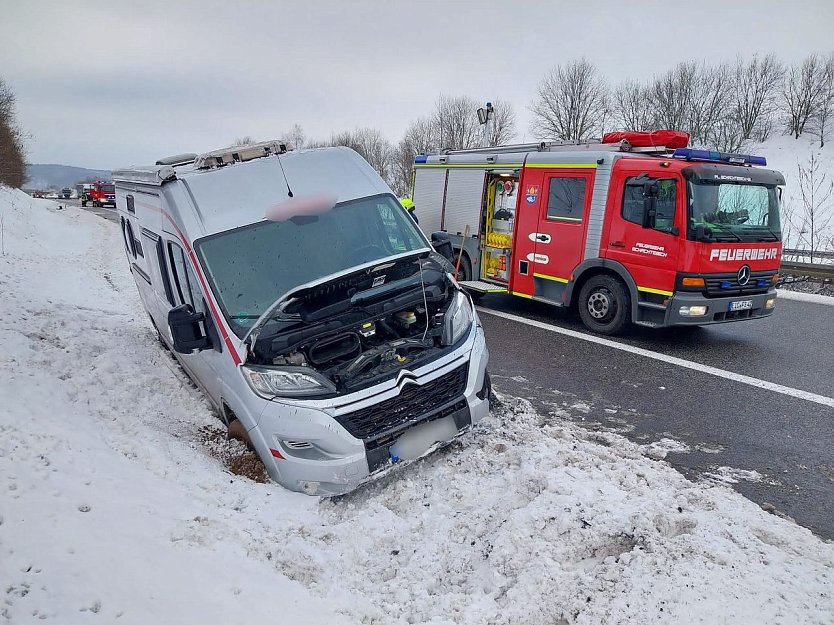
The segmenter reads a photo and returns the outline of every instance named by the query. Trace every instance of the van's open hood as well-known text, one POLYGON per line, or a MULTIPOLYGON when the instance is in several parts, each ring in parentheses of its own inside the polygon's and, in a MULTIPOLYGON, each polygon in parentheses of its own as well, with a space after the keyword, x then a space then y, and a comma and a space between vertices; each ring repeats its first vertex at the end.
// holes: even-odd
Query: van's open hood
MULTIPOLYGON (((385 274, 383 272, 401 261, 426 256, 432 251, 428 248, 422 249, 388 257, 344 270, 298 286, 285 293, 273 302, 255 322, 242 339, 243 344, 254 345, 263 326, 270 321, 278 310, 293 300, 301 297, 328 283, 342 281, 355 276, 376 274, 384 281, 385 274)), ((375 281, 371 281, 376 286, 375 281)))

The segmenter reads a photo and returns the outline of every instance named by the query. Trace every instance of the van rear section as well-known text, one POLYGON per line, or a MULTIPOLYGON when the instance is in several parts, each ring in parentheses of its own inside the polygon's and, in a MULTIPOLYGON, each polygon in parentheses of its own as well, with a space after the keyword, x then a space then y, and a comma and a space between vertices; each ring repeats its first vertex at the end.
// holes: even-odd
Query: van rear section
POLYGON ((160 160, 157 165, 114 172, 117 205, 127 256, 144 305, 161 338, 226 422, 256 449, 272 478, 292 490, 321 495, 341 494, 401 462, 414 459, 454 439, 486 415, 489 403, 488 351, 472 301, 448 274, 448 263, 436 254, 380 177, 353 151, 340 147, 289 153, 276 141, 160 160))
POLYGON ((425 232, 436 238, 438 231, 447 233, 458 261, 457 273, 462 285, 477 297, 490 293, 503 292, 553 305, 575 307, 587 328, 600 334, 615 334, 630 322, 650 327, 721 323, 765 318, 773 313, 782 248, 779 215, 783 175, 767 168, 764 157, 687 149, 685 133, 622 133, 601 143, 548 143, 457 151, 442 155, 416 157, 413 196, 425 232))

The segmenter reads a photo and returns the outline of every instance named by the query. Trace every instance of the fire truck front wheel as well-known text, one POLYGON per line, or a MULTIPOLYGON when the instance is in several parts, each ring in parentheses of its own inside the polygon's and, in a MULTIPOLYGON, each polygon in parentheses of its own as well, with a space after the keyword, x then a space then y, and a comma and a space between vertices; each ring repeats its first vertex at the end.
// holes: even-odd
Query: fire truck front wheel
POLYGON ((579 294, 578 308, 581 320, 588 329, 598 334, 612 335, 620 332, 630 320, 630 299, 626 285, 616 278, 609 275, 598 275, 590 278, 583 286, 579 294))

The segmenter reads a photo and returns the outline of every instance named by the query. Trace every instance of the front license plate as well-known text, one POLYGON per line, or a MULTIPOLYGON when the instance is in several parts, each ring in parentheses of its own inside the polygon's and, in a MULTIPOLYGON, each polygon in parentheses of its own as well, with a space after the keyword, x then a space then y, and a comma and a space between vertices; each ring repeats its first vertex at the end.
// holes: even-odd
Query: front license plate
POLYGON ((734 301, 729 304, 729 311, 736 311, 743 310, 752 309, 753 304, 753 300, 744 300, 742 301, 734 301))

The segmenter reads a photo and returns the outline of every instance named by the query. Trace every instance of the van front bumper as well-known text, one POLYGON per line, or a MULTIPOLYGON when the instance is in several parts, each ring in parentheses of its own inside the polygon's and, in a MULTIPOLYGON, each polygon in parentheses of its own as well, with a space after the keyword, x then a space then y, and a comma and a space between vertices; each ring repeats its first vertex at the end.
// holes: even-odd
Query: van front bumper
POLYGON ((667 306, 666 325, 704 325, 767 317, 773 313, 777 297, 775 287, 765 293, 718 298, 708 298, 699 293, 676 292, 667 306), (700 307, 706 307, 705 314, 690 314, 694 307, 695 311, 700 307), (739 302, 743 302, 744 308, 732 310, 739 302))
MULTIPOLYGON (((327 400, 292 401, 288 400, 268 400, 257 424, 249 432, 252 442, 265 464, 270 477, 288 489, 313 495, 333 496, 346 493, 395 465, 389 449, 400 435, 412 428, 434 420, 447 419, 454 422, 457 432, 452 441, 486 416, 489 410, 489 379, 486 371, 489 355, 482 329, 476 319, 467 341, 455 351, 412 371, 409 382, 393 380, 350 395, 327 400), (408 416, 403 424, 363 436, 362 427, 369 417, 364 416, 378 408, 382 410, 407 410, 409 402, 427 407, 426 413, 408 416), (446 390, 438 404, 425 401, 429 389, 446 390), (460 375, 461 393, 451 397, 450 380, 460 375), (415 399, 399 401, 406 396, 415 399)), ((425 455, 436 449, 436 445, 426 450, 425 455)))

